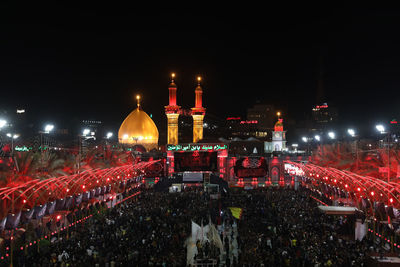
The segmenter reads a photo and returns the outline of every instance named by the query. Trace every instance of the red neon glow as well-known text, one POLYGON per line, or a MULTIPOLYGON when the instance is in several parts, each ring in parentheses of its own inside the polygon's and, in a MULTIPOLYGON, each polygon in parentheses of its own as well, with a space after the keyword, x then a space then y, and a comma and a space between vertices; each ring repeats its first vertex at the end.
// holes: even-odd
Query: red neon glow
POLYGON ((239 120, 242 118, 240 117, 227 117, 226 120, 239 120))
POLYGON ((275 124, 274 129, 275 132, 282 132, 283 130, 283 119, 278 119, 278 122, 275 124))
POLYGON ((110 185, 110 193, 122 193, 126 188, 120 188, 119 184, 113 184, 109 185, 110 178, 124 177, 129 173, 139 173, 144 171, 154 164, 162 160, 155 160, 153 161, 141 162, 134 164, 130 164, 114 167, 102 169, 91 169, 83 171, 78 174, 61 176, 40 180, 38 179, 21 182, 5 187, 0 187, 0 196, 6 208, 0 209, 0 219, 9 213, 12 206, 15 212, 24 208, 31 208, 38 206, 57 199, 62 199, 98 188, 100 186, 110 185))
POLYGON ((256 120, 248 120, 244 121, 240 121, 240 124, 258 124, 258 121, 256 120))
POLYGON ((328 108, 328 105, 318 105, 314 108, 319 109, 328 108))
POLYGON ((202 92, 203 92, 201 87, 199 83, 195 90, 195 108, 202 108, 202 92))
POLYGON ((174 82, 172 81, 169 87, 169 106, 176 106, 177 101, 176 100, 176 94, 177 88, 174 82))
POLYGON ((360 197, 380 195, 381 201, 389 203, 397 208, 400 207, 400 203, 397 199, 397 196, 400 191, 400 183, 393 181, 388 184, 385 179, 380 179, 365 175, 361 175, 346 170, 342 170, 331 167, 324 167, 310 163, 305 164, 303 163, 298 163, 287 160, 286 159, 285 164, 291 164, 303 170, 306 178, 306 183, 312 189, 323 193, 326 197, 330 198, 338 194, 341 199, 346 198, 356 203, 360 203, 361 199, 360 197), (334 188, 325 185, 325 182, 327 176, 330 180, 336 183, 334 188), (365 195, 360 195, 361 192, 365 192, 365 195), (351 193, 347 195, 345 192, 351 193), (315 179, 310 177, 315 176, 315 179))

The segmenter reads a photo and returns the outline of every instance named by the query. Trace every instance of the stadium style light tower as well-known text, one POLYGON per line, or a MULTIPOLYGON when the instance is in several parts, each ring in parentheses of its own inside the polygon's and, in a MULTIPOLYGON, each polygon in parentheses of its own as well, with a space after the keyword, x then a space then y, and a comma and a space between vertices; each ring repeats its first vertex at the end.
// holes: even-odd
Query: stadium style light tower
POLYGON ((356 137, 356 133, 354 129, 350 128, 347 131, 347 133, 351 136, 349 137, 355 138, 355 143, 356 159, 356 169, 358 169, 358 139, 354 137, 356 137))
POLYGON ((388 155, 387 172, 387 181, 389 184, 390 180, 390 133, 389 131, 385 131, 385 127, 381 124, 377 124, 379 125, 376 125, 376 129, 381 133, 379 134, 386 134, 387 144, 388 148, 387 151, 388 155))
POLYGON ((48 134, 54 129, 54 125, 52 124, 46 124, 43 131, 39 131, 40 135, 40 145, 41 161, 41 169, 40 171, 42 174, 43 170, 43 138, 43 134, 48 134))
POLYGON ((19 136, 19 134, 13 133, 7 133, 6 136, 10 138, 11 138, 11 156, 15 155, 14 154, 14 139, 17 139, 19 136))
POLYGON ((3 119, 0 119, 0 130, 7 125, 7 121, 3 119))

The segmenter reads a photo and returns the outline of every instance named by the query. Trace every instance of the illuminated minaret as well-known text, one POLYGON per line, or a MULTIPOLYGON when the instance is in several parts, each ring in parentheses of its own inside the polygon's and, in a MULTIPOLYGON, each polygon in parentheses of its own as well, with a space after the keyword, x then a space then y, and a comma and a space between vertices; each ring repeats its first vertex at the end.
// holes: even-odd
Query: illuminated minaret
POLYGON ((195 106, 192 110, 193 124, 193 143, 195 143, 202 139, 203 139, 203 120, 205 113, 205 109, 202 105, 202 93, 203 93, 201 85, 200 86, 201 77, 197 77, 198 84, 195 90, 195 106))
POLYGON ((176 95, 177 88, 175 83, 174 82, 175 75, 173 72, 171 75, 171 82, 169 86, 169 105, 165 107, 165 111, 168 121, 167 145, 168 144, 178 145, 178 121, 180 106, 177 106, 176 95))

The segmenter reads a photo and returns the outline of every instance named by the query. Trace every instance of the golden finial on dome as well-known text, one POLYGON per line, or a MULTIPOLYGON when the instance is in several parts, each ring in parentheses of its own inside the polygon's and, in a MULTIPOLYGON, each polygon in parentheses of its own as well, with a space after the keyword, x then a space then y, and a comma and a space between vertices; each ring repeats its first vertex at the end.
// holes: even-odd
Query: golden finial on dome
POLYGON ((202 79, 201 76, 198 76, 197 78, 198 84, 199 86, 202 79))
POLYGON ((171 82, 174 82, 175 74, 176 73, 171 73, 171 82))
POLYGON ((140 95, 136 95, 137 103, 137 107, 140 108, 140 95))

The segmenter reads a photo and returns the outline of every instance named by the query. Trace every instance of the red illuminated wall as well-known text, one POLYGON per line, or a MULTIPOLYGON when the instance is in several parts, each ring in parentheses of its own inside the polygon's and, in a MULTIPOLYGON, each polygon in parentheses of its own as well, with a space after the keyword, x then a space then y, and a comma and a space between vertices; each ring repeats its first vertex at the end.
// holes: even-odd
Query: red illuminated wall
POLYGON ((175 84, 173 83, 171 83, 169 89, 169 106, 176 106, 177 101, 176 100, 176 94, 177 88, 175 84))
POLYGON ((228 180, 227 161, 227 158, 228 154, 227 150, 223 150, 218 152, 218 169, 220 174, 220 178, 226 180, 228 180))

